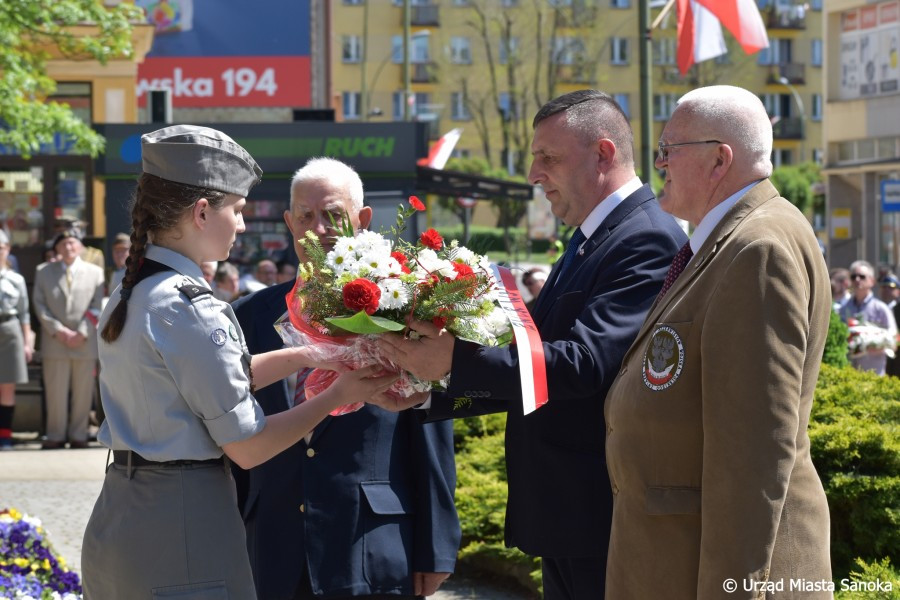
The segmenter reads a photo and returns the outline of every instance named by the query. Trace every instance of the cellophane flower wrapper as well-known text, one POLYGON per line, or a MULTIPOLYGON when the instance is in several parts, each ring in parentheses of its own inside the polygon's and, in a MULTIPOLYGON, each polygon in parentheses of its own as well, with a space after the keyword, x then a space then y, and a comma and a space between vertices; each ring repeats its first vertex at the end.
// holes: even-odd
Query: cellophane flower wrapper
MULTIPOLYGON (((302 242, 309 260, 300 264, 298 281, 286 298, 288 311, 275 325, 286 345, 313 347, 321 361, 339 362, 351 369, 380 364, 388 372, 400 372, 400 377, 387 392, 390 397, 405 398, 417 392, 446 389, 449 380, 423 381, 400 369, 379 351, 378 336, 391 331, 415 337, 406 325, 410 319, 430 321, 446 329, 456 337, 488 346, 502 346, 511 342, 513 335, 508 319, 497 303, 497 286, 487 257, 479 255, 453 241, 447 245, 433 228, 423 233, 415 244, 402 241, 399 234, 411 214, 425 207, 414 196, 410 200, 411 210, 400 207, 393 242, 381 233, 346 231, 336 238, 332 250, 326 251, 311 233, 302 242)), ((337 372, 317 369, 306 378, 306 397, 310 398, 327 388, 338 376, 337 372)), ((334 416, 359 410, 365 402, 353 402, 332 412, 334 416)))

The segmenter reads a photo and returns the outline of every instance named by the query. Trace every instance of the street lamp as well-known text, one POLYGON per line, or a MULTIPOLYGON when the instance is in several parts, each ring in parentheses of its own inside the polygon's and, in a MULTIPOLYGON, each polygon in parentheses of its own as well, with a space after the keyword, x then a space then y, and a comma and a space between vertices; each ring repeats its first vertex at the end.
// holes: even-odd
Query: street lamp
POLYGON ((802 163, 805 159, 805 127, 806 115, 803 103, 800 95, 797 90, 786 77, 782 76, 778 80, 779 83, 787 87, 790 91, 798 107, 800 115, 801 155, 801 160, 798 162, 802 163))

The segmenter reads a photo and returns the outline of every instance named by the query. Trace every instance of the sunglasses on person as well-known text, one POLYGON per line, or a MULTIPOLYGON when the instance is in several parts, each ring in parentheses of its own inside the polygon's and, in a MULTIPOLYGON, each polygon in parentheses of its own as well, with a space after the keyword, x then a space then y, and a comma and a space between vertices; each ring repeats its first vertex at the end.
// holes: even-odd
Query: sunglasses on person
POLYGON ((857 273, 853 273, 850 275, 850 279, 855 281, 856 280, 863 280, 869 277, 865 274, 857 273))
POLYGON ((659 161, 667 162, 668 156, 668 149, 671 148, 683 146, 709 144, 714 143, 719 144, 724 142, 717 140, 707 140, 703 141, 696 141, 679 143, 669 144, 663 144, 662 142, 658 142, 658 150, 657 157, 659 161))

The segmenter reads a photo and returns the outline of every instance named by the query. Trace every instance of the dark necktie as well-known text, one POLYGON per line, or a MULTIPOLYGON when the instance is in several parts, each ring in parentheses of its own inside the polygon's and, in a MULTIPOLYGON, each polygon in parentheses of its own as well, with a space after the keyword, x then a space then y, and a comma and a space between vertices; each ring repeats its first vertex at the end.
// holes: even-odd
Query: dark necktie
POLYGON ((308 368, 301 368, 298 372, 294 393, 293 402, 293 406, 299 405, 301 403, 305 400, 305 382, 308 376, 312 371, 314 369, 308 368))
POLYGON ((576 228, 570 239, 565 253, 562 259, 562 263, 557 280, 562 277, 572 262, 579 248, 584 242, 587 239, 580 229, 581 228, 576 228))
POLYGON ((693 254, 692 250, 690 246, 690 242, 686 242, 676 254, 666 276, 661 290, 658 297, 658 301, 662 299, 683 271, 690 260, 693 254))

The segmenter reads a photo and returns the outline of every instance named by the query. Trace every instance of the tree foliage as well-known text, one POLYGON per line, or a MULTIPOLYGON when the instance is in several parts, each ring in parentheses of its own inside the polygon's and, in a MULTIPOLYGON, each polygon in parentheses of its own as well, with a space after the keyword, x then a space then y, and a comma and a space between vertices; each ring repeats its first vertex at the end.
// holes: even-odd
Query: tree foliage
POLYGON ((103 150, 104 140, 72 112, 68 105, 47 99, 56 91, 56 84, 47 71, 47 64, 53 57, 68 60, 96 60, 103 64, 114 58, 129 58, 133 52, 131 35, 132 23, 143 19, 143 10, 127 2, 108 8, 99 0, 3 0, 0 4, 0 142, 12 151, 27 157, 39 150, 42 144, 52 142, 54 134, 71 137, 76 152, 96 156, 103 150))
POLYGON ((798 165, 788 165, 775 168, 770 180, 782 196, 788 200, 804 213, 811 208, 814 197, 813 185, 821 181, 820 168, 816 164, 808 162, 798 165))

